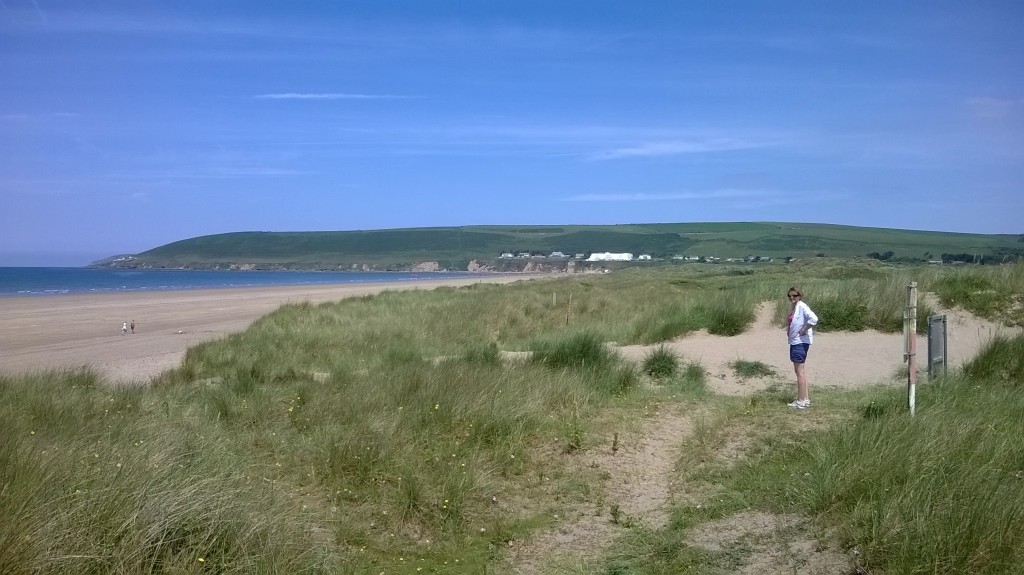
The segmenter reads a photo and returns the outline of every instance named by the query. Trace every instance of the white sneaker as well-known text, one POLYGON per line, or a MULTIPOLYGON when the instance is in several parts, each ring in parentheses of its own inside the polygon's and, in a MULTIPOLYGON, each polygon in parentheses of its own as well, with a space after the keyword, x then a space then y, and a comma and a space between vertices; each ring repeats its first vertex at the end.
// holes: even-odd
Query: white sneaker
POLYGON ((791 407, 798 409, 806 409, 810 407, 810 400, 809 399, 805 400, 797 400, 787 404, 790 408, 791 407))

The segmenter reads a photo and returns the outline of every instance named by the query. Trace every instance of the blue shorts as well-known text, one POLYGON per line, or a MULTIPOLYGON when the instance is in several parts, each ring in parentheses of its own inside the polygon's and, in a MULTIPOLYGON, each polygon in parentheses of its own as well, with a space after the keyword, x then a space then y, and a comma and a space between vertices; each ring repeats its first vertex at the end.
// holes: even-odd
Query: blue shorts
POLYGON ((790 345, 790 358, 792 362, 800 364, 805 363, 809 350, 810 344, 804 343, 800 343, 802 344, 790 345))

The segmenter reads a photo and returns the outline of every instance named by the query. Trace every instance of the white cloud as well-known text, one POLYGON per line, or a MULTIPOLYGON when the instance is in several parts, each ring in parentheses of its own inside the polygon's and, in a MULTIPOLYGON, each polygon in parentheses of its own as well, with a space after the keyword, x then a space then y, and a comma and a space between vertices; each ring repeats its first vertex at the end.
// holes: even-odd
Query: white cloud
POLYGON ((704 199, 737 199, 741 198, 758 199, 763 202, 784 197, 785 192, 762 190, 725 189, 717 190, 688 192, 644 193, 584 194, 564 198, 565 201, 580 202, 633 202, 656 201, 695 200, 704 199))
POLYGON ((730 151, 766 147, 771 145, 765 142, 759 142, 730 138, 713 138, 701 140, 679 140, 644 143, 636 146, 620 148, 599 153, 592 157, 596 160, 611 160, 631 158, 658 157, 674 156, 701 153, 730 151))
POLYGON ((368 94, 346 93, 291 93, 276 93, 256 95, 252 98, 259 99, 290 100, 358 100, 381 99, 403 99, 409 97, 403 96, 384 94, 368 94))

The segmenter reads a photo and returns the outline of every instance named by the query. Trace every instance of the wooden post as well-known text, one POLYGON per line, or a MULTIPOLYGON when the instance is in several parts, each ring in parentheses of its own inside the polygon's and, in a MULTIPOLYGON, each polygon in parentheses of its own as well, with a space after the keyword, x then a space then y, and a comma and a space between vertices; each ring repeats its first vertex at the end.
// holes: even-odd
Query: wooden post
POLYGON ((904 313, 905 357, 908 368, 908 405, 910 413, 913 417, 915 411, 917 371, 916 366, 916 348, 917 338, 916 333, 917 311, 917 282, 912 281, 907 285, 906 308, 904 313))
POLYGON ((570 292, 568 299, 566 319, 566 325, 568 326, 570 323, 571 313, 572 297, 572 293, 570 292))

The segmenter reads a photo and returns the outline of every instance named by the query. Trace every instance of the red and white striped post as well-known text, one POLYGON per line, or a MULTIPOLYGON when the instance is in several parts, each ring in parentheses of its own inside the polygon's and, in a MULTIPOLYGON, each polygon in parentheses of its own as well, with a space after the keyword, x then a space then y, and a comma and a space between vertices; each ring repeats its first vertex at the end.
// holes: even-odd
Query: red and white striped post
POLYGON ((910 413, 913 417, 915 410, 917 371, 916 364, 916 355, 917 339, 916 334, 917 312, 917 282, 912 281, 907 285, 906 298, 906 307, 904 313, 904 358, 908 366, 908 405, 910 413))

